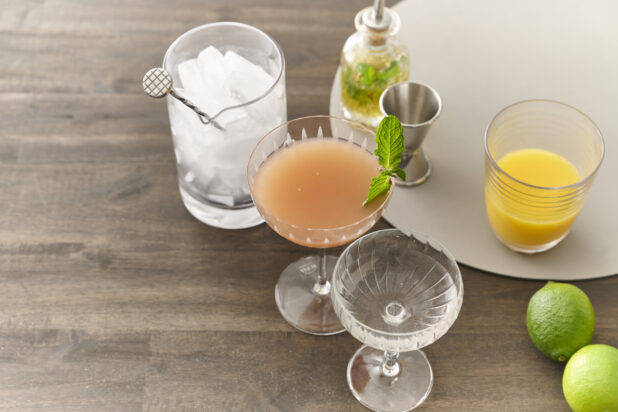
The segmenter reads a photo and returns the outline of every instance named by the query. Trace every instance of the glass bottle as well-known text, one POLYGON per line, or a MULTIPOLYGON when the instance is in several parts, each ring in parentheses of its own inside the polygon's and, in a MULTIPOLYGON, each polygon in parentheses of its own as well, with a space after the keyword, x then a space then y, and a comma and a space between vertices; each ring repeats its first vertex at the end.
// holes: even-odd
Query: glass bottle
POLYGON ((407 80, 409 75, 409 54, 406 46, 397 39, 396 35, 400 27, 400 19, 396 12, 384 7, 384 0, 375 0, 374 6, 363 9, 355 16, 355 24, 357 31, 348 38, 342 50, 340 66, 341 70, 341 99, 344 117, 351 120, 358 121, 375 129, 383 117, 380 112, 379 101, 382 92, 390 85, 407 80))

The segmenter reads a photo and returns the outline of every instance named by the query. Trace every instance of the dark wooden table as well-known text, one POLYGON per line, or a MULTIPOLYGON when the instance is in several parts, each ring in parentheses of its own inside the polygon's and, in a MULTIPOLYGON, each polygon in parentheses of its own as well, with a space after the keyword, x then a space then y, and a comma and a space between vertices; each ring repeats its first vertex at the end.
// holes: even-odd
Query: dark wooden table
MULTIPOLYGON (((280 42, 286 56, 289 117, 327 113, 331 82, 343 42, 353 29, 353 14, 370 1, 171 0, 0 0, 0 410, 89 411, 111 410, 314 411, 361 411, 365 409, 349 394, 345 378, 346 363, 359 344, 349 334, 320 338, 295 331, 280 317, 272 292, 280 270, 308 252, 278 236, 265 225, 248 230, 222 231, 199 223, 184 209, 177 188, 176 171, 165 105, 141 93, 141 78, 146 69, 159 64, 168 45, 185 30, 204 23, 222 20, 242 21, 265 30, 280 42)), ((419 411, 568 411, 561 390, 561 366, 543 357, 530 343, 524 323, 528 299, 543 283, 500 277, 462 266, 466 297, 458 320, 448 334, 426 350, 435 371, 434 389, 419 411)), ((618 277, 577 283, 590 297, 597 311, 596 341, 618 346, 618 277)), ((375 228, 389 227, 382 221, 375 228)))

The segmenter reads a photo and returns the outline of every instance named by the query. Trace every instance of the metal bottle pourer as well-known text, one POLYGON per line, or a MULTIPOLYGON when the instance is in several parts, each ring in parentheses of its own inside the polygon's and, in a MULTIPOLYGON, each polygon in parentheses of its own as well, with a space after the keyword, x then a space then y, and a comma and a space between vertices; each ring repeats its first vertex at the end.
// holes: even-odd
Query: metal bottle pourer
POLYGON ((370 34, 368 41, 371 46, 381 46, 385 44, 386 40, 385 34, 391 32, 396 32, 400 24, 400 20, 396 14, 390 9, 385 7, 385 0, 374 0, 373 6, 367 7, 358 12, 354 20, 357 31, 362 31, 370 34))
POLYGON ((143 78, 143 88, 146 94, 154 98, 160 98, 165 96, 168 94, 172 96, 195 112, 200 120, 204 124, 211 124, 218 129, 223 130, 223 127, 210 116, 200 109, 193 103, 184 97, 178 94, 173 88, 173 81, 172 77, 167 71, 162 68, 152 68, 146 72, 143 78))
POLYGON ((390 26, 391 22, 391 17, 389 13, 384 13, 385 5, 385 0, 374 0, 374 4, 373 9, 369 8, 363 13, 362 20, 365 25, 372 30, 377 31, 383 31, 387 30, 390 26))

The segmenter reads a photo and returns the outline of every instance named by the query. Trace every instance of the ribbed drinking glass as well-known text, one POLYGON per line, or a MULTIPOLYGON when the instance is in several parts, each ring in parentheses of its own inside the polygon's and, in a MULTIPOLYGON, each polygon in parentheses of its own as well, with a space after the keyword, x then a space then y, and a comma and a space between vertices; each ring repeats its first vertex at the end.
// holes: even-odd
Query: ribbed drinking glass
MULTIPOLYGON (((565 238, 582 207, 604 156, 604 143, 600 131, 590 118, 575 108, 559 102, 544 100, 529 100, 513 104, 497 114, 489 125, 485 134, 485 196, 487 215, 491 226, 497 238, 514 251, 529 253, 538 253, 552 248, 565 238), (527 164, 523 157, 520 167, 526 175, 547 178, 549 174, 563 173, 548 163, 557 161, 566 164, 567 171, 572 168, 575 178, 572 184, 553 186, 541 186, 516 178, 501 167, 501 160, 519 151, 526 151, 536 156, 541 156, 548 161, 527 164)), ((561 175, 552 179, 562 179, 561 175)))

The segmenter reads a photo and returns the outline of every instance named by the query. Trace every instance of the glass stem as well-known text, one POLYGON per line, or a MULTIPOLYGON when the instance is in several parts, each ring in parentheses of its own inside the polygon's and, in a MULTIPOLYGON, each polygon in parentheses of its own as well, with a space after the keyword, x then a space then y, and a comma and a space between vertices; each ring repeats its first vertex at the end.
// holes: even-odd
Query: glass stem
POLYGON ((327 296, 330 292, 331 286, 328 280, 329 277, 327 272, 326 265, 326 249, 322 248, 320 251, 318 266, 318 275, 315 283, 313 289, 314 294, 321 296, 327 296))
POLYGON ((399 375, 400 371, 400 367, 398 361, 399 353, 397 352, 384 351, 384 360, 381 367, 383 375, 389 377, 395 377, 399 375))

